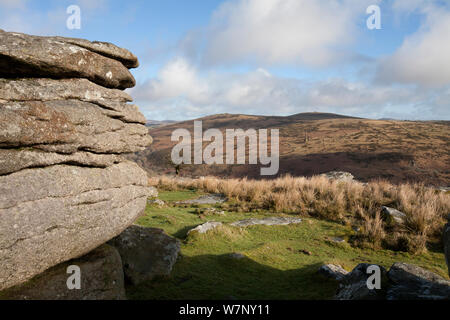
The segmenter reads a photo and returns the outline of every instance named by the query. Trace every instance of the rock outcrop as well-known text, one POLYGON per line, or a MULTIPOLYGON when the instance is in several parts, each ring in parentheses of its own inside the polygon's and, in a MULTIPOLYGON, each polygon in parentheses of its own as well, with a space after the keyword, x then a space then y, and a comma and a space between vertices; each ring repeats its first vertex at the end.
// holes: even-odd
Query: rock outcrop
POLYGON ((121 90, 134 86, 135 81, 128 68, 138 67, 137 58, 128 51, 108 43, 58 37, 40 37, 0 31, 0 290, 19 285, 60 263, 83 256, 118 235, 135 221, 145 208, 148 197, 152 190, 148 187, 147 174, 138 165, 123 158, 121 154, 141 151, 151 143, 145 119, 136 106, 129 104, 131 97, 121 90))
POLYGON ((135 80, 123 61, 129 66, 137 66, 137 58, 127 51, 110 44, 91 42, 84 40, 68 39, 61 37, 48 37, 32 36, 19 33, 5 32, 0 29, 0 78, 32 77, 49 78, 86 78, 93 82, 109 88, 118 88, 123 89, 135 86, 135 80))
POLYGON ((167 276, 171 273, 172 268, 176 261, 180 250, 180 244, 178 240, 167 235, 163 230, 155 228, 149 228, 133 225, 128 228, 118 236, 107 242, 116 248, 121 256, 125 278, 130 281, 133 285, 137 285, 145 281, 151 280, 157 276, 167 276))
POLYGON ((340 281, 340 286, 337 293, 335 297, 336 300, 376 300, 383 299, 385 292, 386 274, 386 270, 382 266, 377 266, 380 271, 381 280, 382 284, 380 289, 370 289, 367 284, 367 281, 372 274, 367 272, 370 265, 366 263, 362 263, 357 266, 349 273, 343 276, 340 281))
POLYGON ((319 268, 318 272, 327 278, 330 278, 341 282, 348 273, 348 272, 339 265, 329 264, 326 265, 324 265, 319 268))
POLYGON ((391 285, 387 292, 387 300, 450 300, 450 281, 446 280, 438 275, 422 268, 414 265, 403 263, 395 263, 389 270, 388 275, 391 285))
POLYGON ((0 299, 13 300, 122 300, 126 299, 124 287, 124 278, 121 259, 116 249, 107 245, 103 245, 80 258, 71 260, 53 267, 36 276, 32 280, 6 290, 0 293, 0 299), (67 272, 69 266, 78 266, 80 269, 80 289, 68 289, 67 284, 69 274, 67 272))
POLYGON ((415 265, 404 263, 394 263, 391 267, 388 272, 381 266, 377 266, 380 271, 380 288, 369 288, 366 281, 375 274, 371 272, 367 272, 370 265, 366 263, 361 263, 349 273, 338 266, 332 265, 325 265, 320 268, 318 272, 326 277, 334 279, 339 282, 339 287, 334 299, 339 300, 450 300, 450 281, 446 280, 440 276, 434 273, 415 265))

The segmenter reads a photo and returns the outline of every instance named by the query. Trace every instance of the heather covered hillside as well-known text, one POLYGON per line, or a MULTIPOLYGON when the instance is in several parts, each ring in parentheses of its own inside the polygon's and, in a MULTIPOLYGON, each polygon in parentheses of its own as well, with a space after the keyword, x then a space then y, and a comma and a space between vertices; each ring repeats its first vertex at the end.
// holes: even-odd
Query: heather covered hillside
MULTIPOLYGON (((351 172, 358 180, 365 181, 382 178, 394 183, 417 182, 437 186, 450 186, 450 126, 448 121, 413 121, 371 120, 324 113, 305 113, 285 117, 220 114, 199 119, 203 124, 203 130, 217 128, 224 132, 227 128, 256 129, 263 128, 280 130, 280 168, 278 175, 290 174, 294 176, 309 176, 335 170, 351 172)), ((150 133, 154 140, 153 144, 144 151, 135 154, 132 158, 150 172, 163 173, 175 173, 173 166, 170 162, 170 152, 175 143, 169 140, 174 129, 183 128, 193 131, 193 120, 150 129, 150 133)), ((200 176, 213 175, 221 177, 244 177, 259 178, 259 165, 184 165, 180 171, 183 176, 200 176)))

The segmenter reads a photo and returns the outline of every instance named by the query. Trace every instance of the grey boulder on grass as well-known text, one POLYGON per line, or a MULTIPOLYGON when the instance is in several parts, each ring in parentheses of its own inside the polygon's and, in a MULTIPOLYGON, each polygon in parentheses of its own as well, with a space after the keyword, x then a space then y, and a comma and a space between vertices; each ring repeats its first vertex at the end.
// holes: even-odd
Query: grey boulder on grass
POLYGON ((385 284, 387 280, 386 276, 387 272, 382 266, 378 266, 381 272, 381 289, 370 289, 367 285, 367 280, 372 275, 366 271, 372 265, 365 263, 361 263, 354 268, 351 272, 345 275, 341 279, 340 286, 337 293, 335 297, 336 300, 379 300, 384 299, 385 293, 385 284))
POLYGON ((381 211, 384 218, 388 223, 392 224, 396 223, 398 224, 402 224, 405 222, 406 218, 406 214, 396 209, 385 206, 382 206, 382 210, 381 211))
POLYGON ((132 225, 119 235, 108 242, 108 243, 116 248, 121 256, 125 278, 130 281, 133 285, 137 285, 145 281, 151 280, 157 276, 169 276, 176 261, 180 250, 180 244, 178 240, 165 234, 163 230, 155 228, 147 228, 135 225, 132 225))
POLYGON ((326 265, 321 266, 318 271, 319 273, 328 278, 330 278, 341 282, 348 273, 348 272, 339 265, 330 264, 326 264, 326 265))
POLYGON ((387 291, 387 300, 450 300, 450 281, 446 280, 440 276, 434 273, 415 265, 404 263, 395 263, 390 269, 387 275, 392 284, 387 291))
POLYGON ((43 273, 24 283, 6 290, 0 293, 0 299, 11 300, 121 300, 125 299, 124 280, 123 272, 121 266, 121 259, 116 249, 107 245, 103 245, 88 254, 79 258, 71 260, 53 267, 43 273), (66 273, 69 266, 78 266, 80 269, 80 289, 69 289, 67 285, 68 278, 71 274, 66 273))

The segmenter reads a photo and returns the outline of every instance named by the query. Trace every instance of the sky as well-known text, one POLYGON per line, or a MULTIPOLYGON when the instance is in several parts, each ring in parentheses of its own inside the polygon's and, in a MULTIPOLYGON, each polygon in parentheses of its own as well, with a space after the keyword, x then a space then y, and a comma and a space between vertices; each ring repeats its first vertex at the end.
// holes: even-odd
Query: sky
POLYGON ((450 1, 444 0, 191 0, 130 0, 126 1, 114 0, 0 0, 0 28, 6 31, 14 31, 37 35, 55 35, 110 42, 129 50, 139 57, 140 67, 132 70, 137 82, 136 87, 127 90, 148 120, 184 120, 220 113, 231 113, 284 116, 304 112, 329 112, 376 119, 383 118, 418 120, 450 120, 450 1), (81 20, 80 29, 68 29, 66 22, 71 14, 66 12, 70 5, 79 5, 81 20), (374 5, 380 8, 380 29, 368 29, 367 22, 374 13, 367 8, 374 5))

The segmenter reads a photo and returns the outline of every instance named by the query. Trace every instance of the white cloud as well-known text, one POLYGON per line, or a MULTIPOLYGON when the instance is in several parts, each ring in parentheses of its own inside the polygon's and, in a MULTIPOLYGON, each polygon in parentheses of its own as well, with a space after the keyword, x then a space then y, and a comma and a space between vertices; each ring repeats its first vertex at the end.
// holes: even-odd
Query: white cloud
POLYGON ((331 79, 313 82, 300 79, 278 77, 261 68, 242 74, 219 74, 214 72, 202 73, 182 58, 177 58, 163 67, 157 77, 130 90, 137 103, 149 119, 188 119, 216 113, 235 113, 277 115, 286 115, 309 111, 331 112, 377 118, 402 114, 409 119, 428 117, 437 119, 450 118, 449 100, 444 100, 444 95, 450 96, 450 89, 439 91, 425 90, 410 86, 381 86, 348 81, 341 79, 331 79))
POLYGON ((107 0, 92 1, 90 0, 75 0, 71 2, 63 1, 55 2, 48 8, 39 10, 32 7, 29 0, 0 0, 0 28, 6 31, 19 32, 36 35, 63 35, 68 31, 66 27, 66 21, 69 16, 66 11, 67 7, 72 4, 80 5, 82 17, 82 22, 87 16, 88 18, 101 11, 105 11, 107 7, 107 0))
POLYGON ((137 93, 138 97, 142 94, 146 97, 150 97, 154 100, 170 99, 182 96, 191 101, 196 103, 200 103, 203 101, 207 101, 209 89, 208 85, 204 80, 199 78, 195 69, 183 58, 178 58, 171 61, 163 68, 159 71, 158 78, 147 83, 145 87, 145 92, 137 93))
POLYGON ((346 46, 354 40, 357 34, 357 23, 365 23, 365 10, 369 4, 379 3, 379 0, 240 0, 226 2, 213 14, 210 25, 207 29, 205 60, 208 64, 240 62, 248 60, 262 64, 280 63, 285 64, 291 63, 318 66, 323 66, 340 59, 347 55, 346 46))
POLYGON ((419 1, 417 5, 426 17, 425 22, 417 32, 406 38, 400 48, 392 55, 386 58, 380 60, 378 71, 376 77, 378 81, 390 83, 394 82, 405 83, 411 83, 426 86, 444 86, 450 84, 450 11, 443 7, 436 7, 429 2, 425 5, 423 1, 419 1))
POLYGON ((0 0, 0 7, 3 8, 24 8, 26 4, 29 1, 25 0, 0 0))

